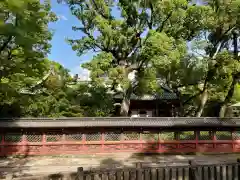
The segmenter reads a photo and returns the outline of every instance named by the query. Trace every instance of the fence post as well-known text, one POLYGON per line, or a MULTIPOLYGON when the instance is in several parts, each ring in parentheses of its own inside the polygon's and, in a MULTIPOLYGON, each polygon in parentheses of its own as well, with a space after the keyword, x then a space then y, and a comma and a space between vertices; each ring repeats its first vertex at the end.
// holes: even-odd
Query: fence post
POLYGON ((137 180, 143 180, 142 166, 142 164, 141 163, 137 163, 136 165, 137 171, 137 180))
POLYGON ((79 167, 77 170, 77 175, 76 180, 83 180, 84 179, 83 174, 84 176, 83 167, 79 167))
POLYGON ((236 133, 234 129, 232 132, 231 130, 231 134, 232 146, 232 152, 235 152, 236 150, 235 145, 235 141, 234 143, 235 139, 235 133, 236 133))
POLYGON ((104 153, 104 151, 105 147, 104 149, 105 143, 105 137, 106 131, 102 130, 101 133, 101 153, 104 153))
POLYGON ((239 180, 240 178, 240 158, 238 158, 237 161, 238 165, 237 163, 238 174, 237 175, 239 180))
POLYGON ((29 151, 28 153, 27 140, 27 138, 25 133, 22 134, 21 146, 22 144, 21 150, 21 154, 25 156, 28 155, 29 151))
POLYGON ((197 168, 193 162, 194 161, 189 160, 189 166, 190 164, 189 169, 189 180, 199 180, 200 179, 199 175, 197 171, 197 168))
POLYGON ((195 130, 194 132, 195 138, 195 142, 196 152, 199 152, 199 143, 200 131, 199 130, 195 130))
POLYGON ((68 172, 67 174, 63 174, 63 176, 62 180, 70 180, 71 178, 71 176, 68 172))

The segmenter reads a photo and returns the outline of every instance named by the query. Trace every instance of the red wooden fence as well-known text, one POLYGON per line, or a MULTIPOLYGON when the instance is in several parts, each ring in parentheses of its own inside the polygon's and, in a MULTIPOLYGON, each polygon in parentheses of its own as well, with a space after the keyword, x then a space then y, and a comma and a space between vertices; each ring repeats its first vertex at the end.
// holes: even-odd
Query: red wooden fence
POLYGON ((69 154, 105 153, 126 152, 157 152, 161 153, 166 152, 240 152, 240 134, 234 131, 172 131, 159 132, 155 131, 143 132, 136 132, 132 131, 124 132, 116 132, 102 131, 101 133, 97 132, 90 132, 86 131, 81 133, 72 132, 65 133, 64 131, 52 132, 39 132, 37 133, 24 131, 22 132, 14 132, 1 134, 1 148, 0 155, 20 154, 27 155, 46 155, 69 154))
MULTIPOLYGON (((0 124, 1 141, 0 146, 0 156, 21 154, 22 155, 51 155, 74 154, 82 154, 128 152, 151 153, 149 152, 168 153, 206 152, 240 152, 240 127, 235 119, 231 124, 222 125, 223 123, 215 119, 213 124, 204 124, 205 120, 200 123, 199 117, 196 121, 199 124, 184 124, 182 127, 180 121, 169 125, 162 125, 161 122, 167 123, 166 119, 155 120, 155 124, 151 123, 151 118, 145 119, 126 121, 124 126, 124 120, 120 120, 122 124, 118 126, 115 124, 119 123, 116 119, 111 121, 86 121, 85 125, 82 120, 59 121, 55 120, 42 121, 36 120, 13 121, 6 123, 8 121, 1 121, 0 124), (145 123, 147 119, 149 123, 145 123), (131 123, 135 125, 130 126, 131 123)), ((195 121, 191 119, 191 123, 195 121)), ((175 122, 173 120, 169 122, 175 122)))

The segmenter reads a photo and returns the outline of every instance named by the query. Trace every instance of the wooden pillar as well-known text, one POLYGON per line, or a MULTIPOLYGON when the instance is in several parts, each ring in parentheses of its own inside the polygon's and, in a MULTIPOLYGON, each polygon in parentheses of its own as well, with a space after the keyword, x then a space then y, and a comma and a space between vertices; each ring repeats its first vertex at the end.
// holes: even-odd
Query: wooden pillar
POLYGON ((47 133, 43 132, 42 141, 42 150, 41 154, 43 155, 47 154, 46 142, 47 142, 46 134, 47 133))
POLYGON ((215 153, 217 151, 216 146, 217 148, 216 143, 217 139, 216 135, 216 131, 215 130, 211 132, 211 134, 213 142, 213 146, 215 153))
POLYGON ((175 131, 174 134, 174 139, 177 143, 177 151, 179 151, 180 145, 180 141, 179 143, 180 139, 180 132, 179 131, 175 131))
POLYGON ((156 116, 159 117, 159 107, 158 100, 156 100, 156 116))
POLYGON ((124 145, 125 141, 124 136, 123 132, 124 133, 122 128, 120 137, 120 141, 121 145, 120 143, 120 149, 123 150, 124 150, 124 145))
POLYGON ((65 152, 67 150, 66 145, 66 135, 64 131, 64 129, 62 129, 62 137, 61 141, 63 142, 61 142, 62 146, 61 144, 62 149, 61 152, 65 152))
POLYGON ((83 151, 87 151, 86 142, 86 134, 84 132, 82 135, 82 147, 83 151))
POLYGON ((102 129, 101 136, 101 152, 104 153, 105 147, 104 149, 105 141, 105 133, 102 129))
POLYGON ((195 136, 195 142, 196 152, 200 151, 199 150, 199 143, 200 131, 199 130, 195 130, 194 132, 195 136))
POLYGON ((1 155, 4 156, 5 154, 5 135, 3 132, 1 135, 2 139, 1 140, 1 155))
POLYGON ((143 144, 142 132, 143 131, 139 132, 139 135, 140 147, 142 151, 144 149, 143 144))
POLYGON ((28 155, 27 139, 25 134, 22 135, 21 149, 21 154, 25 156, 28 155))
POLYGON ((235 140, 234 135, 236 133, 235 130, 231 130, 231 134, 232 146, 232 152, 236 152, 235 144, 235 140))

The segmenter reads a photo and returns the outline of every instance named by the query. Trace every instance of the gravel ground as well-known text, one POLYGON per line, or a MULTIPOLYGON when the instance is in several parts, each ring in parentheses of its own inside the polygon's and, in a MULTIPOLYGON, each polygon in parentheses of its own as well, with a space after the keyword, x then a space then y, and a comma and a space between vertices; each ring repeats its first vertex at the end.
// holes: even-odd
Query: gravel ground
POLYGON ((128 166, 129 167, 134 166, 138 162, 143 162, 145 166, 158 164, 170 166, 187 165, 189 160, 194 160, 195 163, 200 164, 217 164, 227 162, 236 162, 237 158, 240 158, 240 154, 233 154, 211 155, 156 155, 144 155, 128 153, 117 153, 115 154, 89 155, 73 156, 43 156, 27 157, 23 158, 19 157, 4 158, 0 159, 0 172, 3 178, 7 174, 12 174, 17 177, 22 176, 48 174, 70 172, 76 172, 78 167, 82 167, 85 169, 93 168, 118 167, 128 166))

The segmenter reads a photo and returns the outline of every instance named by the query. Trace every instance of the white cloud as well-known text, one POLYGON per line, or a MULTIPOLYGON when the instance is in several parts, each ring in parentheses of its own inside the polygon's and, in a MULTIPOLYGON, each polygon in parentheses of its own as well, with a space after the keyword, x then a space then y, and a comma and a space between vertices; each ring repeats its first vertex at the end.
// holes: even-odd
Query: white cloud
POLYGON ((68 19, 67 20, 66 16, 60 14, 57 16, 59 20, 62 20, 67 21, 68 19))
POLYGON ((86 80, 90 80, 90 72, 86 69, 84 69, 79 65, 77 66, 71 70, 70 74, 73 76, 76 74, 78 74, 78 75, 80 79, 81 80, 85 81, 86 80))

